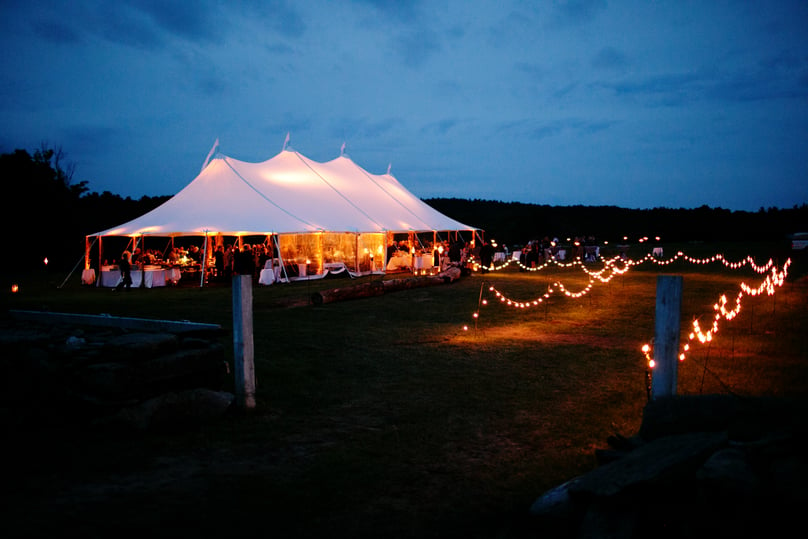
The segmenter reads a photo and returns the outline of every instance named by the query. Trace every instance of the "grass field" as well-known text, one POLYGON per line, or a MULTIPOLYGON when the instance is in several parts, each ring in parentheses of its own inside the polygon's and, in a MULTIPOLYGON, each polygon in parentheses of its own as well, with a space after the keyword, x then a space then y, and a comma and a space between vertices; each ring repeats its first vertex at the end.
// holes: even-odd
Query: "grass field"
MULTIPOLYGON (((765 278, 749 269, 731 270, 718 263, 699 266, 680 261, 665 267, 647 263, 605 283, 596 282, 580 299, 554 294, 533 308, 509 307, 490 291, 491 286, 516 302, 535 300, 560 281, 571 293, 585 288, 590 280, 579 268, 552 267, 540 272, 521 272, 515 268, 467 277, 451 284, 408 290, 371 298, 289 308, 280 305, 320 289, 342 287, 382 276, 301 282, 254 288, 254 311, 257 409, 199 429, 125 436, 65 432, 18 435, 18 447, 41 449, 45 455, 15 464, 23 479, 8 509, 34 532, 71 530, 80 533, 247 533, 278 537, 532 537, 527 509, 540 493, 596 466, 594 453, 614 432, 629 436, 637 432, 647 398, 646 363, 639 347, 653 339, 656 279, 661 273, 683 275, 682 333, 684 341, 694 318, 712 323, 713 305, 723 293, 733 302, 742 281, 755 286, 765 278)), ((679 394, 722 393, 800 397, 808 396, 808 328, 806 268, 804 258, 791 265, 788 281, 772 296, 745 296, 739 317, 723 325, 710 346, 695 345, 679 369, 679 394)), ((65 275, 18 276, 20 291, 6 296, 10 308, 119 315, 233 325, 229 286, 165 288, 117 293, 79 285, 77 275, 60 288, 65 275)), ((722 251, 730 261, 750 255, 740 246, 683 246, 687 254, 698 258, 722 251)), ((758 264, 766 262, 766 245, 753 248, 758 264)))

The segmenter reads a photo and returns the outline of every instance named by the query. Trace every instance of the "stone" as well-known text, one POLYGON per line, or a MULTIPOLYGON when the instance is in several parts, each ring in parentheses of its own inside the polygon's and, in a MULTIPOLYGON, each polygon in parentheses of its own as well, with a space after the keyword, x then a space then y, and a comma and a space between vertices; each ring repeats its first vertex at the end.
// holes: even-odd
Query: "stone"
POLYGON ((232 404, 234 400, 234 395, 228 392, 208 390, 203 387, 186 391, 166 393, 147 400, 135 406, 128 407, 120 410, 115 419, 117 423, 139 430, 155 429, 160 430, 172 430, 193 427, 222 417, 232 404))

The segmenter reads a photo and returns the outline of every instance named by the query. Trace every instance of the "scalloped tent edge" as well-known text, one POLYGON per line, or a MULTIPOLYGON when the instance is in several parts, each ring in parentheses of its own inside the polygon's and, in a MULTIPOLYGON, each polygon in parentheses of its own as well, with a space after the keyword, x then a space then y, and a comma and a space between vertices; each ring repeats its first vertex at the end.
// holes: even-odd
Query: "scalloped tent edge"
MULTIPOLYGON (((467 231, 473 236, 480 229, 457 221, 432 208, 404 187, 389 171, 384 174, 372 174, 354 162, 341 150, 339 157, 327 162, 318 162, 286 147, 274 157, 262 162, 245 162, 220 153, 213 155, 218 143, 211 151, 201 172, 179 192, 164 203, 143 215, 120 225, 88 235, 85 268, 90 268, 90 240, 107 236, 125 236, 130 238, 196 236, 214 237, 281 236, 330 233, 335 234, 384 234, 388 239, 391 235, 467 231)), ((355 263, 355 273, 363 273, 355 263)))

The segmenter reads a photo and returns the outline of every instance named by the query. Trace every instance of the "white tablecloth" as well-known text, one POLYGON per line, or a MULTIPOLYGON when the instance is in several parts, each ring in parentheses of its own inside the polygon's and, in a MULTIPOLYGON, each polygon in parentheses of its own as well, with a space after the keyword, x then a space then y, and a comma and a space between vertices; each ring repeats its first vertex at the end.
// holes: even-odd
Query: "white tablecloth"
POLYGON ((259 284, 270 285, 277 281, 279 281, 281 268, 279 267, 269 268, 261 270, 259 277, 259 284))
POLYGON ((412 256, 409 254, 401 254, 403 255, 396 254, 389 259, 387 266, 387 270, 392 271, 400 269, 410 269, 412 262, 412 256))
POLYGON ((432 268, 434 263, 434 258, 432 254, 428 254, 414 257, 414 268, 415 270, 432 268))
POLYGON ((82 284, 90 285, 95 284, 95 280, 96 276, 94 268, 83 269, 82 276, 82 284))
MULTIPOLYGON (((142 285, 147 288, 158 287, 164 287, 166 284, 166 270, 161 269, 131 270, 132 284, 132 288, 138 288, 142 285), (145 275, 145 283, 144 280, 144 273, 145 275)), ((121 279, 121 274, 119 269, 109 270, 102 269, 100 282, 100 286, 107 287, 113 287, 117 286, 121 279)))
POLYGON ((506 258, 506 254, 503 252, 495 252, 494 254, 493 261, 496 262, 504 262, 506 258))
POLYGON ((652 256, 657 257, 662 257, 663 255, 663 248, 661 247, 654 247, 652 251, 652 256))
POLYGON ((172 283, 175 284, 180 281, 181 277, 181 272, 179 268, 169 268, 166 272, 166 280, 172 283))
POLYGON ((323 266, 324 271, 330 273, 334 274, 338 274, 348 270, 347 266, 342 262, 338 262, 334 263, 324 263, 323 266))

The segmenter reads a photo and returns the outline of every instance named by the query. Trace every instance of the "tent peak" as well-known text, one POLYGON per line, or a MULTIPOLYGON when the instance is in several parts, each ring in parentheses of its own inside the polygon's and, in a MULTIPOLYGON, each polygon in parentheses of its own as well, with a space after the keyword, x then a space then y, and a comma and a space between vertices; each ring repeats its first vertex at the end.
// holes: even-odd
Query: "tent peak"
POLYGON ((207 156, 201 168, 200 172, 206 168, 209 163, 211 159, 218 150, 219 143, 219 139, 217 138, 214 143, 207 156))

